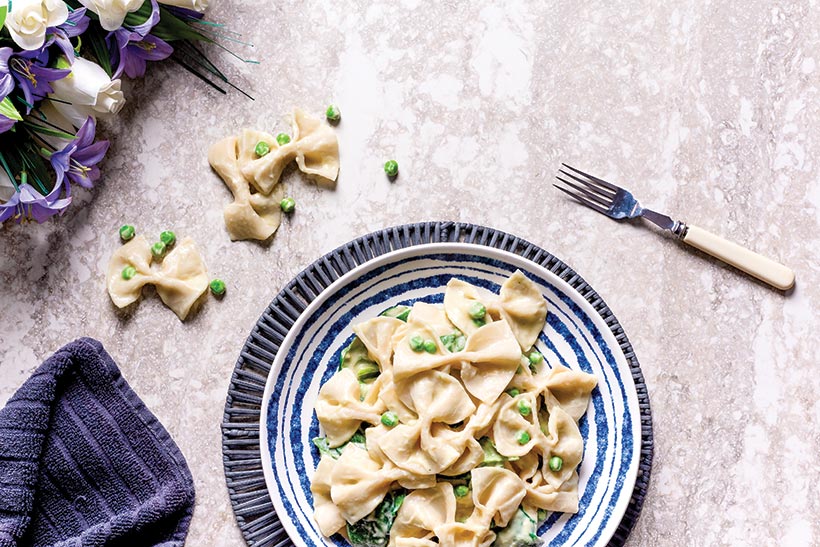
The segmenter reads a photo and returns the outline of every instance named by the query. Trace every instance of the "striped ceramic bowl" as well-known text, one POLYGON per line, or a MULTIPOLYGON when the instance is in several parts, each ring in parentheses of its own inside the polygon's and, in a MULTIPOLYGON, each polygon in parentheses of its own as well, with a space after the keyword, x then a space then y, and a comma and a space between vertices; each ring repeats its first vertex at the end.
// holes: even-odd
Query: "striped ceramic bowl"
POLYGON ((497 295, 503 281, 518 268, 537 284, 548 302, 549 315, 537 346, 548 362, 595 374, 599 381, 585 416, 581 418, 580 428, 585 444, 583 461, 579 469, 579 512, 575 515, 552 513, 538 532, 548 546, 603 545, 611 538, 625 512, 633 490, 640 459, 641 431, 638 397, 626 357, 603 319, 576 290, 546 269, 517 255, 478 245, 454 243, 416 246, 382 255, 343 275, 309 305, 286 336, 276 357, 264 392, 260 428, 260 444, 266 483, 275 508, 286 530, 296 545, 348 545, 342 536, 324 539, 313 520, 310 480, 320 457, 310 441, 321 434, 313 408, 320 388, 336 372, 339 354, 353 336, 352 325, 376 316, 391 306, 419 301, 441 303, 447 281, 456 276, 497 295))

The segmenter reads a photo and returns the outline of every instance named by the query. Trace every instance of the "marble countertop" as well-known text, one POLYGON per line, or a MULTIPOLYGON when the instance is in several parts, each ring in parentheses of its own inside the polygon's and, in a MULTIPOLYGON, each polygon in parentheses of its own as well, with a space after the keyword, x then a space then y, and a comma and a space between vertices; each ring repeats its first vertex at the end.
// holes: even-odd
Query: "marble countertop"
POLYGON ((46 356, 74 338, 87 335, 100 339, 120 365, 127 380, 173 435, 192 468, 198 501, 187 545, 242 546, 230 506, 222 469, 220 425, 229 378, 244 339, 269 301, 293 275, 324 253, 354 237, 385 226, 425 220, 457 220, 489 225, 524 237, 561 257, 597 289, 618 317, 635 348, 648 384, 654 417, 655 455, 650 490, 628 545, 820 545, 820 465, 820 374, 816 347, 820 330, 820 201, 818 63, 820 59, 820 12, 813 2, 638 2, 512 1, 500 6, 487 2, 269 2, 261 0, 221 0, 209 16, 241 31, 255 49, 234 48, 262 64, 247 65, 211 50, 235 82, 257 98, 219 95, 170 64, 152 67, 146 80, 125 84, 129 105, 103 129, 112 142, 101 183, 91 191, 80 191, 66 216, 42 226, 0 228, 0 406, 46 356), (286 114, 296 105, 319 114, 330 101, 340 105, 341 174, 336 190, 321 189, 290 170, 283 179, 298 208, 269 243, 230 242, 221 219, 230 194, 205 161, 208 144, 247 125, 274 132, 287 129, 286 114), (200 312, 183 324, 146 288, 141 304, 120 314, 106 296, 103 271, 118 243, 117 227, 127 221, 152 238, 166 227, 197 239, 211 272, 228 281, 227 298, 208 301, 200 312), (618 224, 572 203, 550 186, 562 160, 627 186, 648 205, 723 235, 792 266, 798 276, 795 291, 784 295, 639 224, 618 224), (397 158, 402 172, 394 184, 385 179, 381 164, 397 158))

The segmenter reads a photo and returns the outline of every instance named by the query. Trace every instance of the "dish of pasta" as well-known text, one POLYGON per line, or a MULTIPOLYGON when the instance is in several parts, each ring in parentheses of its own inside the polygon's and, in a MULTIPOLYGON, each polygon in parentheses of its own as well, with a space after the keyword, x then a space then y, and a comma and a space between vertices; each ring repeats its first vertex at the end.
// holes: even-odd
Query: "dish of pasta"
MULTIPOLYGON (((304 303, 297 302, 295 288, 284 289, 257 324, 240 357, 266 377, 259 421, 260 462, 275 513, 257 530, 276 545, 287 544, 285 533, 298 547, 349 547, 510 546, 576 547, 608 544, 626 519, 643 460, 642 430, 645 425, 630 345, 603 301, 576 274, 545 253, 527 258, 487 246, 454 242, 419 245, 390 251, 340 273, 331 272, 336 263, 321 259, 322 268, 293 282, 304 303), (324 289, 311 293, 317 280, 326 278, 324 289)), ((245 466, 237 468, 238 480, 246 476, 245 466)))
POLYGON ((548 313, 547 302, 534 282, 518 269, 503 282, 496 296, 454 276, 447 282, 442 304, 422 302, 391 307, 380 315, 353 325, 354 338, 340 354, 337 371, 321 387, 315 402, 315 413, 323 435, 312 440, 321 457, 310 484, 316 525, 326 538, 340 533, 351 545, 361 547, 469 547, 542 545, 537 529, 552 512, 575 513, 579 508, 578 469, 584 455, 584 443, 578 424, 598 383, 596 376, 546 360, 537 347, 548 313))

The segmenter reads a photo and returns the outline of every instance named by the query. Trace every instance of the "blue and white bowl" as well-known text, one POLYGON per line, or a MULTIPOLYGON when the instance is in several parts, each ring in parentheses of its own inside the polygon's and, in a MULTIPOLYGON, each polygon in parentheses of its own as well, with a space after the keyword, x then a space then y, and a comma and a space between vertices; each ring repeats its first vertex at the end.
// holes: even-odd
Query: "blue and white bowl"
POLYGON ((391 306, 422 301, 440 304, 449 278, 459 277, 496 295, 505 279, 518 268, 537 284, 548 302, 548 318, 537 345, 549 364, 558 364, 594 374, 600 382, 579 425, 585 443, 583 461, 579 469, 579 511, 576 515, 553 513, 538 531, 547 546, 605 545, 615 532, 627 508, 634 487, 640 459, 641 429, 638 396, 626 357, 603 319, 575 289, 539 265, 513 254, 480 245, 454 243, 419 245, 382 255, 345 274, 314 300, 297 320, 278 351, 264 391, 260 428, 260 444, 266 483, 276 511, 294 544, 308 546, 347 546, 343 537, 323 538, 314 521, 310 480, 320 457, 310 441, 321 434, 313 408, 320 388, 336 372, 339 354, 353 336, 352 325, 376 316, 391 306))

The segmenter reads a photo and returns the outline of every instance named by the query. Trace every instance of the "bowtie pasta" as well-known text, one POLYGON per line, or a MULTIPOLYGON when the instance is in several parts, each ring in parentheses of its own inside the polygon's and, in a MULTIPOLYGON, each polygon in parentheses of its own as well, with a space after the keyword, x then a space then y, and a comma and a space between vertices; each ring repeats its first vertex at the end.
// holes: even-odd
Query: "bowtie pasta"
POLYGON ((547 303, 533 282, 518 270, 502 286, 499 295, 487 295, 464 281, 452 278, 446 288, 443 307, 425 303, 396 307, 354 327, 355 339, 341 354, 338 372, 321 388, 315 409, 325 436, 312 440, 322 455, 311 484, 317 525, 326 537, 340 532, 354 547, 520 547, 541 544, 536 530, 549 511, 578 512, 578 468, 583 454, 583 441, 576 421, 585 413, 596 377, 558 365, 548 366, 534 346, 546 322, 547 303))

